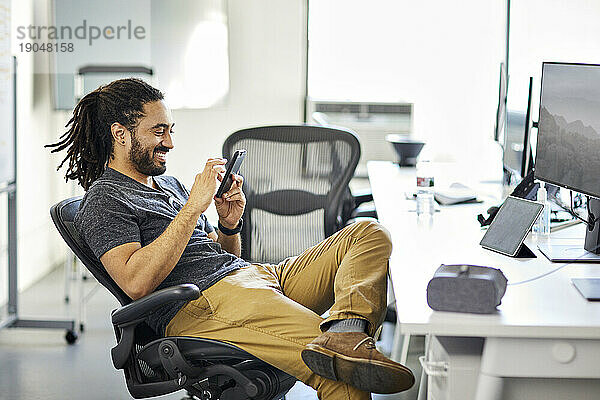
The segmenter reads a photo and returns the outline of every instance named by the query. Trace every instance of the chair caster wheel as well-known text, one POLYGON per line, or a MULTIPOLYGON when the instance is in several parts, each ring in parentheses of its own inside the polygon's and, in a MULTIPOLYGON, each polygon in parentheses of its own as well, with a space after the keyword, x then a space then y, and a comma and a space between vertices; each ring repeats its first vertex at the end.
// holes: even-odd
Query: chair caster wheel
POLYGON ((71 330, 69 330, 66 332, 65 339, 68 344, 73 344, 77 341, 78 337, 77 333, 71 330))

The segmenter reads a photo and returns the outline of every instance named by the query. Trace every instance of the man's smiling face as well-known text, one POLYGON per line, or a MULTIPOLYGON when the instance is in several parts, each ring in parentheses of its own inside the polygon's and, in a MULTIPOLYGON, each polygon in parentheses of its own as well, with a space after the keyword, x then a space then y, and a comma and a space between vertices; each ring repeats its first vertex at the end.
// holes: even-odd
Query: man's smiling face
POLYGON ((144 112, 145 116, 141 118, 135 132, 131 132, 131 147, 128 154, 129 160, 139 173, 149 176, 155 176, 163 174, 166 170, 167 152, 174 147, 171 136, 173 132, 173 124, 171 113, 162 101, 156 101, 144 104, 144 112))

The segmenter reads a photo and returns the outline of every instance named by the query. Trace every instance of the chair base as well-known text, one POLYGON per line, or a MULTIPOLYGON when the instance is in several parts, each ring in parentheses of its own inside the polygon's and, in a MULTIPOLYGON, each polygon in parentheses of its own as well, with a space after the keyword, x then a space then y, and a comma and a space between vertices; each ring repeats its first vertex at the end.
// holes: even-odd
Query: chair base
MULTIPOLYGON (((280 399, 295 384, 296 378, 287 374, 256 358, 250 354, 230 344, 208 339, 185 337, 168 337, 155 340, 142 348, 139 352, 137 358, 142 361, 151 369, 178 383, 179 387, 174 390, 185 389, 191 394, 201 399, 208 398, 225 400, 252 399, 280 399)), ((130 393, 137 398, 149 397, 150 392, 144 389, 146 384, 138 385, 132 382, 127 382, 130 393)))

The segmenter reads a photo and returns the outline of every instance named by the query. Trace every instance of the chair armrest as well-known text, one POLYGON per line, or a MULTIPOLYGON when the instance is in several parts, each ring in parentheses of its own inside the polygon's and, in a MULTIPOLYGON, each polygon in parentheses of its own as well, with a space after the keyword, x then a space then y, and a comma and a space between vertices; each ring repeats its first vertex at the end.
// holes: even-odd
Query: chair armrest
POLYGON ((190 301, 198 298, 200 294, 200 290, 196 285, 190 284, 184 284, 160 290, 153 293, 124 306, 112 312, 112 322, 114 326, 117 340, 117 345, 111 349, 111 358, 116 369, 121 369, 125 368, 130 357, 131 351, 134 345, 134 334, 137 325, 144 321, 146 316, 160 306, 169 302, 176 301, 190 301))
POLYGON ((200 291, 196 285, 190 284, 184 284, 163 289, 152 293, 144 297, 113 311, 112 316, 112 322, 116 327, 138 322, 160 306, 173 301, 188 301, 197 299, 200 295, 200 291))

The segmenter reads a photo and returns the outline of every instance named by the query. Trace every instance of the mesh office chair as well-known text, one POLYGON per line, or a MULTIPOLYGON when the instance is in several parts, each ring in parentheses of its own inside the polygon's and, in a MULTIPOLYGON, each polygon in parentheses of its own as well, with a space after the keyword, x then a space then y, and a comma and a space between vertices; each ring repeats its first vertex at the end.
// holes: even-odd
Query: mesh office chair
POLYGON ((145 317, 163 303, 181 300, 187 301, 199 298, 200 290, 194 285, 180 285, 155 292, 134 302, 120 289, 79 236, 72 223, 81 201, 81 196, 60 201, 50 209, 52 219, 61 235, 70 248, 100 283, 106 287, 119 301, 122 307, 112 312, 112 318, 117 344, 111 351, 114 368, 124 370, 127 387, 133 398, 143 398, 161 395, 184 389, 191 395, 204 399, 280 399, 295 383, 295 378, 267 364, 235 346, 214 340, 186 337, 160 337, 145 324, 145 317))
MULTIPOLYGON (((247 200, 242 231, 242 258, 252 262, 277 263, 288 257, 299 254, 348 224, 360 219, 368 218, 377 219, 376 211, 372 210, 360 210, 360 204, 373 201, 370 192, 353 197, 348 184, 353 175, 361 154, 360 143, 356 135, 351 131, 319 126, 300 125, 296 126, 274 126, 251 128, 238 131, 228 137, 223 146, 223 156, 229 160, 236 149, 246 149, 248 154, 239 171, 244 178, 244 190, 247 200)), ((384 320, 396 323, 395 306, 391 301, 384 320)))
POLYGON ((228 160, 236 149, 246 149, 248 154, 239 172, 244 178, 244 191, 247 201, 242 232, 242 258, 254 262, 276 263, 290 256, 296 255, 329 236, 344 226, 343 214, 351 215, 344 208, 344 201, 348 199, 348 186, 360 157, 360 143, 355 134, 350 131, 325 127, 303 125, 299 126, 274 126, 253 128, 237 131, 228 137, 223 146, 223 154, 228 160))

